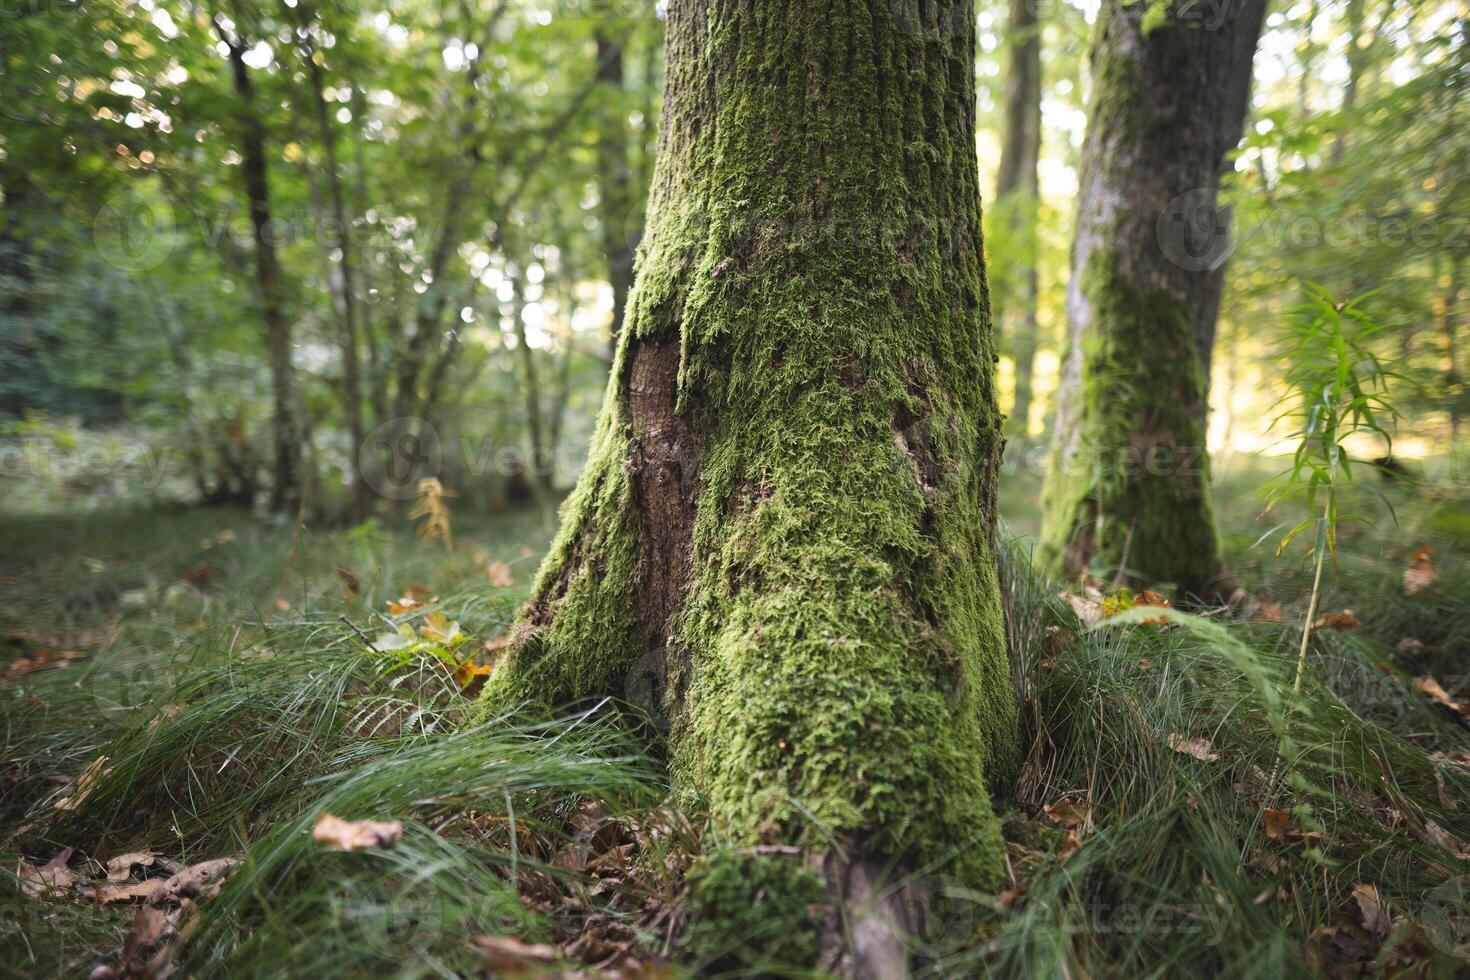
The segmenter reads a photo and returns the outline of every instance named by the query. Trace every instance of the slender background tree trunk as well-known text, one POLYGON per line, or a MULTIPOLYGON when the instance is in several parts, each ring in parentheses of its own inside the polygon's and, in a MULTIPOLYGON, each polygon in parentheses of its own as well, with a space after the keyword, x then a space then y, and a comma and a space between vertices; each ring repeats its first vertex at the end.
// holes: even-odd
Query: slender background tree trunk
POLYGON ((529 466, 534 484, 539 491, 544 492, 550 489, 552 473, 547 457, 543 423, 541 388, 535 353, 528 342, 524 318, 525 304, 523 289, 523 273, 518 267, 511 278, 512 296, 509 306, 512 323, 512 331, 517 343, 517 358, 520 366, 529 440, 529 466))
MULTIPOLYGON (((738 845, 793 843, 826 860, 829 887, 855 895, 883 872, 924 867, 991 888, 1005 880, 1005 859, 985 780, 1006 780, 1016 747, 992 535, 1001 434, 981 239, 975 136, 973 3, 674 1, 667 12, 667 88, 646 245, 589 460, 512 642, 487 691, 489 706, 614 694, 641 698, 666 734, 676 786, 705 800, 724 838, 738 845)), ((852 926, 872 964, 894 951, 895 928, 865 920, 852 926)))
POLYGON ((1038 345, 1037 301, 1038 291, 1036 240, 1039 198, 1038 167, 1041 144, 1041 40, 1035 0, 1011 0, 1008 25, 1010 50, 1006 83, 1004 134, 996 187, 996 207, 1003 219, 1016 223, 1011 238, 1025 242, 1023 252, 1012 261, 1019 260, 1020 267, 1006 271, 1020 286, 1008 305, 998 311, 1002 337, 1015 366, 1014 399, 1010 415, 1011 433, 1025 439, 1033 393, 1034 362, 1038 345))
POLYGON ((626 109, 622 103, 623 87, 624 48, 621 40, 614 40, 599 30, 595 37, 598 61, 597 78, 605 96, 598 136, 598 166, 603 242, 608 264, 608 274, 613 294, 613 318, 611 328, 614 348, 625 319, 628 294, 632 284, 634 257, 638 240, 638 230, 633 227, 632 174, 628 156, 628 128, 626 124, 626 109))
POLYGON ((294 512, 300 503, 302 462, 302 422, 295 374, 292 362, 292 330, 285 311, 279 261, 273 236, 268 169, 264 130, 258 111, 252 82, 244 57, 246 49, 244 42, 217 25, 218 31, 227 48, 238 105, 242 174, 253 235, 257 285, 272 380, 274 455, 272 471, 271 509, 294 512))
POLYGON ((1207 418, 1209 364, 1228 248, 1224 220, 1215 207, 1226 155, 1240 139, 1248 103, 1252 61, 1266 0, 1242 0, 1208 11, 1182 3, 1170 9, 1168 22, 1145 33, 1143 24, 1149 5, 1107 0, 1101 12, 1092 54, 1094 86, 1083 156, 1076 235, 1067 300, 1069 342, 1058 399, 1055 445, 1047 484, 1041 558, 1054 575, 1082 572, 1097 561, 1120 581, 1171 583, 1185 592, 1212 599, 1229 597, 1236 587, 1222 562, 1208 492, 1207 418))
POLYGON ((327 183, 332 211, 333 236, 338 252, 333 280, 337 286, 342 322, 341 342, 343 406, 348 425, 352 459, 351 515, 355 519, 365 513, 369 502, 369 488, 360 467, 364 436, 357 282, 351 220, 347 207, 337 150, 336 134, 325 95, 325 79, 319 51, 311 37, 312 24, 302 23, 300 29, 302 60, 306 64, 318 134, 325 155, 327 183))

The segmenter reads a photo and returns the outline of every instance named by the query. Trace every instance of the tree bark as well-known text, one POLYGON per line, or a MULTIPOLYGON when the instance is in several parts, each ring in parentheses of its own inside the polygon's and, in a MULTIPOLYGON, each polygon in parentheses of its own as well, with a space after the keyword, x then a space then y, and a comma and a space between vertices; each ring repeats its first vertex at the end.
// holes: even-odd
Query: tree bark
POLYGON ((1041 60, 1040 29, 1033 0, 1010 0, 1008 33, 1010 47, 1005 95, 1005 128, 996 188, 996 205, 1004 219, 1015 223, 1017 235, 1024 243, 1019 266, 1007 272, 1016 278, 1019 287, 999 313, 1002 331, 1014 365, 1014 398, 1010 416, 1013 434, 1025 439, 1033 393, 1033 367, 1038 345, 1036 236, 1039 198, 1038 167, 1041 144, 1041 60))
POLYGON ((292 330, 285 311, 279 262, 272 230, 271 206, 264 130, 255 101, 253 86, 244 58, 246 44, 217 24, 217 32, 227 47, 239 112, 241 168, 253 235, 257 286, 272 378, 274 458, 270 508, 294 513, 300 504, 302 459, 302 428, 296 379, 292 362, 292 330))
POLYGON ((588 464, 564 510, 564 523, 487 693, 489 707, 610 695, 641 699, 666 737, 675 784, 705 800, 724 838, 738 846, 785 843, 840 857, 845 867, 931 868, 989 888, 1005 880, 1005 858, 985 782, 1006 780, 1017 750, 992 537, 1001 428, 981 239, 975 135, 973 2, 898 4, 676 0, 668 8, 666 94, 645 247, 588 464))
POLYGON ((1215 204, 1226 155, 1240 139, 1248 103, 1252 58, 1263 20, 1265 0, 1239 0, 1212 10, 1205 24, 1179 19, 1204 16, 1199 7, 1179 3, 1163 26, 1142 30, 1148 5, 1105 2, 1092 52, 1093 99, 1084 147, 1077 224, 1067 302, 1069 341, 1058 398, 1055 442, 1046 491, 1041 557, 1051 574, 1081 573, 1097 562, 1122 581, 1175 585, 1181 592, 1212 600, 1231 597, 1236 588, 1222 561, 1208 491, 1207 425, 1209 361, 1223 281, 1226 230, 1215 204))

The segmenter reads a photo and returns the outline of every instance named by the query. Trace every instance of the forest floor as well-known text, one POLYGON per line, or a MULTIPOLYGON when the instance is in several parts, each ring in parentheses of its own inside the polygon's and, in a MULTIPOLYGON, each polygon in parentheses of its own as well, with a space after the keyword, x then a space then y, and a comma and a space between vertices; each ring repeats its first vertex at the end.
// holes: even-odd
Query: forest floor
MULTIPOLYGON (((551 507, 454 516, 454 546, 416 540, 410 528, 297 531, 235 510, 173 510, 5 520, 0 532, 0 973, 29 976, 488 975, 672 976, 777 974, 797 932, 810 926, 755 908, 722 933, 690 918, 688 868, 721 843, 696 809, 674 806, 662 768, 611 704, 585 705, 563 718, 473 718, 473 701, 557 522, 551 507)), ((1220 480, 1215 498, 1231 564, 1253 598, 1246 613, 1165 610, 1118 591, 1038 581, 1025 559, 1039 488, 1024 476, 1005 481, 1004 588, 1027 751, 1014 794, 999 801, 1014 880, 997 896, 960 889, 939 871, 901 883, 931 908, 914 948, 922 976, 1354 975, 1455 976, 1470 959, 1470 494, 1440 485, 1389 487, 1397 522, 1369 494, 1353 504, 1371 522, 1345 524, 1300 694, 1291 690, 1311 569, 1257 539, 1280 518, 1262 515, 1262 473, 1243 469, 1220 480)))

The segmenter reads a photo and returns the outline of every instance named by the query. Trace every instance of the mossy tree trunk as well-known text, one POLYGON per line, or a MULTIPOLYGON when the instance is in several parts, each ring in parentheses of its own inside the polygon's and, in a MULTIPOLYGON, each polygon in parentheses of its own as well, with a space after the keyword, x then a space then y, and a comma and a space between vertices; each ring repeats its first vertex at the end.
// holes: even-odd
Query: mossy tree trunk
POLYGON ((1015 750, 1013 693, 1009 684, 992 539, 997 463, 1002 446, 981 239, 974 122, 973 2, 906 4, 825 1, 673 0, 667 18, 667 89, 647 234, 590 460, 563 512, 563 526, 486 696, 492 706, 655 691, 648 703, 665 728, 675 783, 707 804, 723 836, 737 845, 790 843, 864 862, 940 867, 972 884, 998 885, 1005 861, 985 782, 1004 777, 1015 750))
POLYGON ((1164 24, 1144 30, 1150 5, 1107 0, 1100 14, 1091 58, 1094 87, 1083 154, 1078 217, 1067 303, 1069 342, 1058 398, 1054 451, 1047 483, 1041 557, 1054 575, 1073 574, 1098 565, 1122 581, 1173 585, 1183 593, 1212 600, 1230 598, 1236 587, 1222 561, 1208 493, 1208 375, 1226 254, 1225 226, 1215 206, 1226 155, 1240 139, 1249 95, 1252 61, 1266 0, 1237 0, 1208 11, 1181 3, 1170 9, 1164 24))
POLYGON ((1033 368, 1038 346, 1037 300, 1038 283, 1036 250, 1039 196, 1038 168, 1041 145, 1041 29, 1034 0, 1010 0, 1008 30, 1009 52, 1005 92, 1004 133, 996 186, 996 204, 1002 219, 1013 224, 1008 234, 1025 247, 1012 259, 1020 266, 1006 270, 1007 277, 1017 285, 999 311, 1005 347, 1014 364, 1014 396, 1009 420, 1012 434, 1025 440, 1033 394, 1033 368))

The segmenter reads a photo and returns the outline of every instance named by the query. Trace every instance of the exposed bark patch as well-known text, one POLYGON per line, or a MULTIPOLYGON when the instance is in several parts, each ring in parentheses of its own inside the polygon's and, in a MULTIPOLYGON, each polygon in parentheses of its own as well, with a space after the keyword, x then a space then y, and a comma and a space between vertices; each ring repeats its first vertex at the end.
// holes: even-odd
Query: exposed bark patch
POLYGON ((866 375, 859 357, 853 353, 849 353, 839 360, 837 368, 838 381, 847 392, 854 394, 860 393, 866 384, 866 375))
POLYGON ((690 555, 699 467, 699 446, 687 417, 676 410, 681 347, 677 338, 657 340, 641 339, 634 341, 627 386, 628 407, 633 433, 627 465, 641 527, 641 558, 634 599, 636 612, 646 627, 649 650, 663 651, 669 634, 669 624, 682 601, 691 574, 690 555))
POLYGON ((943 469, 933 450, 932 440, 925 420, 917 417, 907 406, 899 405, 894 407, 892 424, 895 443, 911 464, 917 482, 927 501, 932 503, 939 491, 943 478, 943 469))
POLYGON ((899 264, 906 267, 914 265, 914 254, 924 243, 924 236, 921 228, 912 228, 903 238, 895 240, 894 245, 897 253, 899 264))
POLYGON ((828 853, 821 861, 830 899, 829 940, 820 964, 836 976, 857 980, 902 980, 912 975, 909 963, 909 944, 921 925, 922 907, 915 889, 909 885, 894 886, 905 877, 902 871, 875 860, 860 859, 848 862, 828 853))

